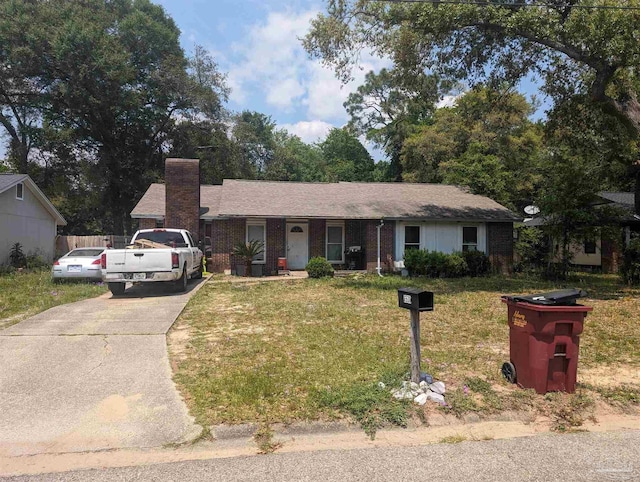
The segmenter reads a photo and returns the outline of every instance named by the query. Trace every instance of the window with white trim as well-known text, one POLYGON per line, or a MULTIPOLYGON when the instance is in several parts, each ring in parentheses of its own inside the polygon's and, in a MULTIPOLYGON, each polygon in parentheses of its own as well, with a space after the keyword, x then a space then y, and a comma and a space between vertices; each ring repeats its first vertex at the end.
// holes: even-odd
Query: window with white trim
POLYGON ((415 249, 420 249, 420 226, 405 226, 404 231, 404 251, 415 249))
POLYGON ((326 234, 326 259, 332 263, 344 263, 344 225, 327 225, 326 234))
POLYGON ((266 223, 253 223, 247 223, 246 238, 247 243, 255 240, 259 241, 263 243, 263 251, 259 254, 254 257, 253 263, 260 264, 265 263, 266 243, 266 223))
POLYGON ((462 252, 473 251, 478 251, 478 228, 474 226, 469 227, 463 227, 462 246, 462 252))
POLYGON ((19 200, 23 200, 24 198, 24 184, 22 183, 18 183, 16 186, 16 199, 19 200))

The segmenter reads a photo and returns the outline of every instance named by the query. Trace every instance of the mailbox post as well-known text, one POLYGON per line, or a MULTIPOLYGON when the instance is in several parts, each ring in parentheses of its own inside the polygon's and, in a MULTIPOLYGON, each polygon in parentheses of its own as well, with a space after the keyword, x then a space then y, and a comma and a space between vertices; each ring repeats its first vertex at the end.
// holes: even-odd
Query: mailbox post
POLYGON ((425 291, 414 288, 400 288, 398 291, 398 303, 400 308, 410 309, 410 340, 411 362, 411 382, 419 383, 420 373, 420 312, 425 311, 433 311, 434 301, 433 303, 434 296, 433 292, 425 291))

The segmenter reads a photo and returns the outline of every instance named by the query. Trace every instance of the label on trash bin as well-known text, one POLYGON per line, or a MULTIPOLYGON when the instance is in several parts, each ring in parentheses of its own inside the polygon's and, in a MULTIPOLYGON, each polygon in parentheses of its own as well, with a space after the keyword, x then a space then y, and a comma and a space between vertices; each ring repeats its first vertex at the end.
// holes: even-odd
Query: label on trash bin
POLYGON ((512 318, 512 322, 514 326, 521 327, 525 327, 528 323, 524 314, 520 313, 519 311, 515 311, 513 314, 512 318))

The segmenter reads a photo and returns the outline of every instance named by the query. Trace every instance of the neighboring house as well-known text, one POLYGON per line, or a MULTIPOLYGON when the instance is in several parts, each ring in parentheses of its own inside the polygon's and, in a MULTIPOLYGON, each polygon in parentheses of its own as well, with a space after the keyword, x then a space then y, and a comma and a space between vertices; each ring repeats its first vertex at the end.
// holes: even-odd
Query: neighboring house
POLYGON ((131 213, 132 218, 139 220, 141 229, 165 226, 187 228, 201 238, 211 238, 214 271, 233 270, 236 262, 230 254, 236 243, 257 239, 265 242, 265 252, 253 264, 263 267, 264 274, 276 273, 279 258, 286 258, 289 269, 304 269, 310 257, 323 256, 338 268, 347 266, 349 257, 344 252, 350 247, 359 247, 364 253, 355 268, 376 271, 379 229, 382 266, 385 270, 401 268, 405 249, 420 248, 445 252, 479 250, 488 254, 495 269, 499 271, 510 271, 513 257, 513 222, 522 219, 506 208, 486 197, 471 194, 456 186, 431 184, 387 183, 313 183, 225 180, 222 185, 199 185, 199 164, 197 160, 166 159, 165 184, 152 184, 131 213))
MULTIPOLYGON (((621 231, 620 237, 610 237, 598 235, 592 238, 582 240, 573 244, 571 250, 571 264, 575 266, 597 268, 606 273, 614 273, 618 270, 623 249, 629 242, 632 237, 640 237, 640 216, 635 212, 634 197, 634 192, 613 192, 603 191, 598 194, 592 204, 593 208, 604 205, 616 207, 623 213, 620 223, 621 231)), ((546 221, 544 216, 525 220, 524 225, 530 227, 544 227, 546 221)), ((560 259, 560 249, 557 242, 551 242, 552 246, 556 253, 557 259, 560 259)))
POLYGON ((66 225, 66 221, 27 174, 0 174, 0 264, 8 264, 11 247, 16 243, 20 243, 25 254, 36 254, 40 256, 46 261, 52 261, 54 254, 54 249, 57 227, 66 225))

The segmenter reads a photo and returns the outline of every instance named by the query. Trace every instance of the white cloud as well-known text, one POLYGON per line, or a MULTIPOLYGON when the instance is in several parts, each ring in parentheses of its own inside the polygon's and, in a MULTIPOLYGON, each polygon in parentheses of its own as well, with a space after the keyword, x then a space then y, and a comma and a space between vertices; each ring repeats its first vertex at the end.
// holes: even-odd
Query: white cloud
POLYGON ((229 69, 229 81, 233 90, 232 99, 239 103, 245 103, 249 90, 260 90, 264 95, 267 103, 279 109, 286 110, 293 108, 295 101, 305 94, 302 77, 305 73, 306 54, 302 48, 298 39, 306 33, 311 19, 317 14, 314 10, 297 14, 286 12, 273 12, 268 15, 265 23, 255 24, 250 28, 244 42, 234 44, 233 51, 240 61, 229 69))
POLYGON ((323 66, 319 61, 309 59, 299 40, 306 34, 310 27, 310 20, 316 16, 317 11, 311 10, 296 13, 286 10, 278 12, 271 12, 264 22, 255 24, 249 28, 244 41, 235 43, 229 56, 238 60, 229 67, 228 83, 232 89, 231 99, 241 105, 247 105, 255 95, 261 95, 267 104, 279 111, 289 113, 305 109, 307 119, 317 119, 335 124, 346 123, 347 117, 343 104, 351 93, 362 83, 367 72, 390 65, 390 61, 368 54, 362 56, 359 67, 353 70, 354 80, 345 86, 336 78, 332 70, 323 66))
POLYGON ((324 140, 329 132, 334 126, 330 123, 319 120, 312 121, 301 121, 294 124, 283 124, 278 126, 299 137, 307 144, 324 140))
POLYGON ((454 107, 457 103, 458 98, 461 97, 462 93, 461 94, 453 95, 444 95, 436 105, 437 108, 452 107, 454 107))

